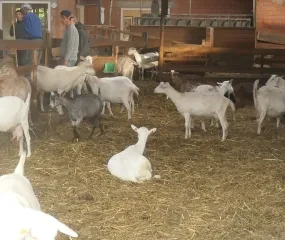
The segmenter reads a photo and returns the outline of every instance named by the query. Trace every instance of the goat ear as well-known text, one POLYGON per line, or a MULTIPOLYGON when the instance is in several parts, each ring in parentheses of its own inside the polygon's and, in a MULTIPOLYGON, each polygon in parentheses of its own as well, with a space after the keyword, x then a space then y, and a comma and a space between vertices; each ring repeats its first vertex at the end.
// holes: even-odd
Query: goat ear
POLYGON ((218 82, 217 83, 218 85, 222 85, 222 83, 218 82))
POLYGON ((59 230, 58 231, 68 236, 76 238, 78 237, 78 234, 66 225, 59 221, 53 217, 49 215, 49 216, 53 218, 55 227, 59 230))
POLYGON ((149 130, 149 134, 151 134, 155 132, 156 132, 157 128, 152 128, 154 129, 149 130))
POLYGON ((54 217, 50 215, 40 211, 32 210, 34 209, 29 209, 29 210, 28 214, 30 215, 30 219, 33 219, 32 222, 37 222, 43 224, 45 224, 47 229, 51 229, 49 230, 52 231, 56 234, 57 231, 72 237, 78 237, 78 234, 67 226, 59 221, 54 217))
POLYGON ((232 78, 229 82, 232 86, 233 80, 233 79, 232 78))
POLYGON ((138 129, 137 128, 135 125, 131 124, 131 127, 136 133, 138 129))

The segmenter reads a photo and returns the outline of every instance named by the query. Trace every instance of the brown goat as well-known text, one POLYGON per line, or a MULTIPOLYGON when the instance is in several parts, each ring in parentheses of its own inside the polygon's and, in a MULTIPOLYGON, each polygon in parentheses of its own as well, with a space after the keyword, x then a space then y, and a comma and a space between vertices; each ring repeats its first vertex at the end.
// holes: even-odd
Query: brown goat
MULTIPOLYGON (((4 56, 4 58, 0 60, 0 97, 7 96, 16 96, 20 98, 25 102, 28 96, 28 93, 31 93, 31 85, 29 81, 26 77, 22 76, 19 76, 16 70, 16 66, 13 59, 12 58, 8 56, 4 56)), ((30 123, 32 124, 31 114, 30 110, 29 115, 30 123)))
POLYGON ((170 72, 171 80, 170 82, 173 87, 177 90, 181 92, 189 92, 193 90, 196 87, 202 84, 205 84, 205 82, 202 77, 193 74, 182 77, 183 76, 179 77, 178 75, 179 73, 173 70, 171 71, 170 72))

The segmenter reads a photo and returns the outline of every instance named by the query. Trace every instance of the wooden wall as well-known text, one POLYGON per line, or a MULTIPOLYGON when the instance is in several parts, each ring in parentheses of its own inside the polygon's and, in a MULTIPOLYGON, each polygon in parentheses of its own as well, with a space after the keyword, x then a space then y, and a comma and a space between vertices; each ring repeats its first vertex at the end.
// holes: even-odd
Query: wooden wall
MULTIPOLYGON (((205 28, 178 26, 180 27, 174 26, 165 26, 165 40, 176 41, 184 42, 192 44, 202 44, 202 40, 206 38, 206 30, 205 28)), ((156 37, 160 37, 160 26, 131 26, 131 32, 136 33, 148 32, 150 36, 156 37)))
MULTIPOLYGON (((271 0, 258 0, 256 4, 256 30, 258 31, 270 33, 275 34, 285 34, 285 30, 284 26, 285 20, 285 4, 281 5, 271 0)), ((262 48, 283 48, 284 50, 284 45, 273 44, 262 42, 257 42, 257 47, 262 48)))
POLYGON ((255 29, 235 28, 214 28, 213 45, 215 47, 240 48, 255 48, 255 29))
POLYGON ((171 14, 189 14, 190 10, 191 9, 191 14, 250 14, 253 8, 253 0, 190 0, 192 1, 186 0, 173 0, 174 4, 174 6, 171 10, 171 14), (190 1, 191 3, 191 8, 190 7, 190 1))

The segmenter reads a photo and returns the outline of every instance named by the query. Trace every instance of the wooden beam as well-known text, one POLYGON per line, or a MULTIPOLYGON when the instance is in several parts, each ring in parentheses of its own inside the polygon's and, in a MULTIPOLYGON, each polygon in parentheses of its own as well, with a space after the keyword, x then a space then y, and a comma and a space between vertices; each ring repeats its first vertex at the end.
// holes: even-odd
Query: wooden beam
MULTIPOLYGON (((108 38, 93 38, 95 39, 91 39, 90 46, 94 48, 94 47, 113 46, 113 45, 121 47, 130 47, 145 48, 145 41, 141 40, 123 41, 117 40, 111 40, 108 38)), ((158 47, 160 46, 159 42, 156 42, 150 41, 147 43, 147 47, 150 48, 158 47)), ((168 43, 167 45, 169 45, 168 43)))
POLYGON ((44 40, 0 40, 0 50, 27 50, 42 49, 45 47, 46 43, 44 40))
POLYGON ((30 75, 31 71, 33 70, 33 66, 29 66, 30 65, 26 66, 22 66, 16 67, 16 72, 17 70, 18 75, 23 76, 30 75))
POLYGON ((283 34, 276 34, 272 33, 262 32, 259 31, 257 34, 257 40, 260 41, 272 43, 283 45, 285 45, 285 35, 283 34))
POLYGON ((159 81, 162 82, 163 80, 163 76, 162 69, 164 62, 163 58, 164 56, 164 23, 165 15, 164 17, 161 13, 160 28, 160 40, 159 57, 159 81))
POLYGON ((181 46, 168 46, 164 47, 164 53, 175 53, 175 55, 187 54, 188 55, 194 55, 198 53, 201 54, 226 54, 247 55, 262 55, 260 54, 268 55, 285 56, 285 49, 253 49, 255 48, 250 49, 230 48, 221 48, 201 47, 200 46, 196 47, 184 45, 181 46))
POLYGON ((196 66, 192 66, 188 64, 183 64, 185 65, 179 64, 164 64, 163 68, 163 71, 169 71, 173 69, 178 72, 183 72, 188 73, 192 72, 203 73, 207 72, 220 73, 238 73, 259 74, 266 74, 264 73, 273 74, 284 74, 285 72, 285 68, 262 68, 264 69, 259 68, 255 68, 237 67, 228 67, 230 66, 224 67, 212 67, 196 66))

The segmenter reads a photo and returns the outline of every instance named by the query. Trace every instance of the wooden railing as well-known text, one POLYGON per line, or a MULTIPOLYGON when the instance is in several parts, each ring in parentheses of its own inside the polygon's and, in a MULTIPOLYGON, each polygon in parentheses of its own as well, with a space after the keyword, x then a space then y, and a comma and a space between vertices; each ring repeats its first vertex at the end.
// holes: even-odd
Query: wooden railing
POLYGON ((163 71, 169 71, 173 69, 179 72, 185 72, 189 73, 193 72, 200 73, 210 72, 223 73, 239 73, 262 74, 285 74, 285 49, 255 49, 223 48, 200 46, 175 45, 177 46, 164 46, 163 63, 163 71), (274 57, 270 59, 264 57, 267 55, 273 55, 274 57), (253 64, 259 64, 261 67, 254 67, 253 64), (272 65, 269 69, 265 65, 272 65))
POLYGON ((32 100, 36 102, 37 94, 36 70, 37 67, 39 63, 38 64, 37 55, 37 50, 41 49, 44 53, 45 59, 45 65, 49 64, 48 63, 47 54, 48 56, 48 46, 47 41, 43 40, 0 40, 0 51, 14 51, 16 54, 16 50, 32 50, 33 52, 33 63, 32 65, 24 66, 20 66, 16 68, 17 71, 19 75, 30 75, 31 71, 34 71, 34 77, 31 82, 32 88, 33 89, 32 94, 32 100))

